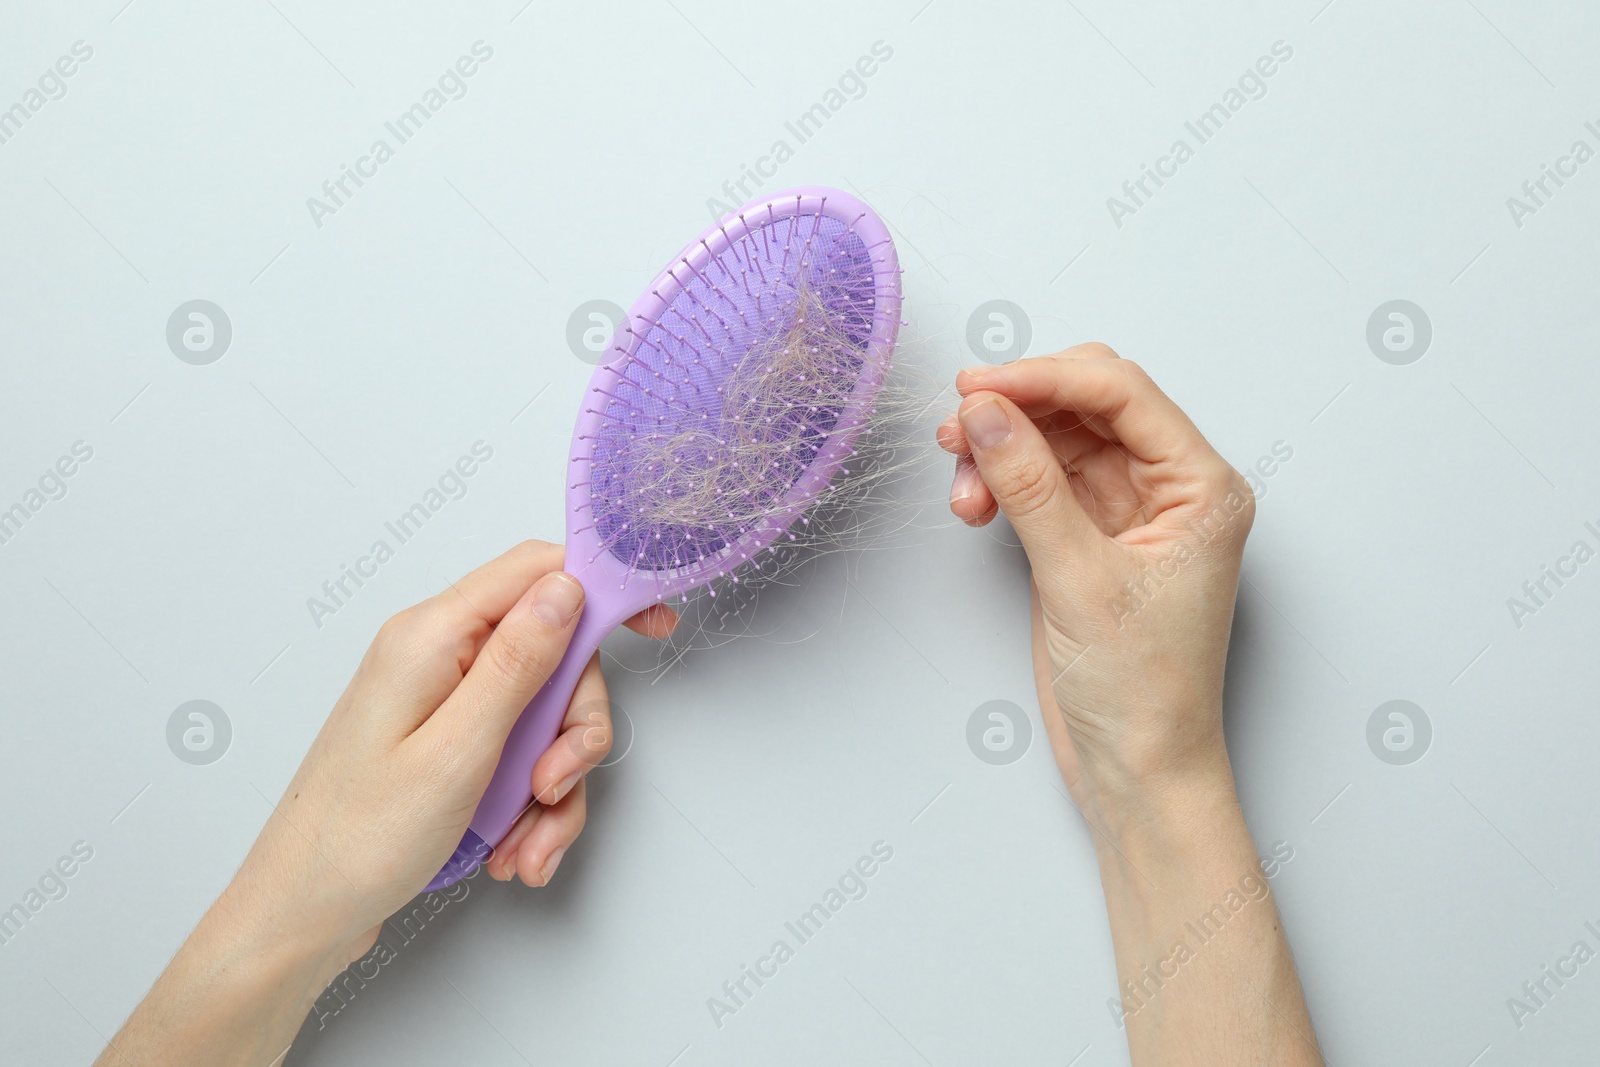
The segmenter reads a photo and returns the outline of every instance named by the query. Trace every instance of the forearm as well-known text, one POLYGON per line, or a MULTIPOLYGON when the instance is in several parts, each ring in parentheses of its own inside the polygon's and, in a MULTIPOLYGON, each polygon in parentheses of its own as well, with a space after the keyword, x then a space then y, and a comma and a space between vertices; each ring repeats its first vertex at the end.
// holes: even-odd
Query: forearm
POLYGON ((159 1067, 179 1063, 226 1067, 271 1067, 281 1061, 317 995, 344 965, 314 935, 270 919, 249 901, 236 882, 207 913, 148 994, 96 1062, 95 1067, 159 1067))
POLYGON ((1322 1061, 1278 911, 1241 813, 1225 754, 1220 752, 1213 768, 1128 799, 1104 804, 1098 815, 1097 849, 1116 955, 1120 998, 1132 1062, 1138 1067, 1227 1064, 1232 1067, 1321 1065, 1322 1061))

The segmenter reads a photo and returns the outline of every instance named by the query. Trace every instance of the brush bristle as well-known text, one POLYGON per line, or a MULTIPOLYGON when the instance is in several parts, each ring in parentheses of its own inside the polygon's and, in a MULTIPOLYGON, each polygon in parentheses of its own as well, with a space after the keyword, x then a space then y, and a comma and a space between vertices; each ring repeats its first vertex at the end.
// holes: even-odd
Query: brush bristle
POLYGON ((775 521, 793 519, 792 492, 836 430, 862 375, 878 302, 871 251, 849 224, 820 213, 743 220, 745 233, 699 269, 683 258, 672 272, 683 288, 655 321, 631 324, 619 382, 601 397, 604 417, 592 440, 589 501, 600 542, 617 558, 641 570, 678 571, 720 556, 733 568, 743 562, 738 542, 775 521))

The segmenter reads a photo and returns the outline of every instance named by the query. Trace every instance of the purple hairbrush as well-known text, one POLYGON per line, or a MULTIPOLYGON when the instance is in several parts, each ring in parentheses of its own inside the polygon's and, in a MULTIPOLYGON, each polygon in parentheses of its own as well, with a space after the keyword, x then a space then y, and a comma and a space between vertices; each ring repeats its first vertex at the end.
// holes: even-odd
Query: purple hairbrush
POLYGON ((827 188, 802 188, 762 197, 730 213, 688 246, 635 303, 614 338, 613 355, 591 378, 574 431, 568 470, 566 568, 586 589, 586 605, 563 661, 510 731, 498 767, 456 852, 427 889, 440 889, 472 873, 532 803, 531 767, 554 741, 585 663, 619 624, 650 605, 731 575, 780 538, 833 483, 863 431, 886 373, 900 322, 900 270, 890 234, 880 218, 856 198, 827 188))

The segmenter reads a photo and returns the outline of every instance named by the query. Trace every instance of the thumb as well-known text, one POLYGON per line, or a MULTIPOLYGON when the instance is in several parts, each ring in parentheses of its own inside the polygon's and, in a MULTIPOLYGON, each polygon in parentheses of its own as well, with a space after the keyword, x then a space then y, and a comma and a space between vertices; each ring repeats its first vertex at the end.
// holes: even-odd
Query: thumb
POLYGON ((1100 535, 1078 501, 1063 468, 1037 426, 1009 400, 993 392, 977 392, 968 396, 957 413, 978 471, 1016 531, 1036 571, 1046 573, 1066 565, 1100 535))
MULTIPOLYGON (((585 602, 585 593, 577 578, 559 570, 542 577, 505 613, 454 691, 418 732, 441 730, 459 740, 493 738, 495 756, 519 715, 560 666, 585 602)), ((481 744, 467 744, 470 749, 482 748, 481 744)))

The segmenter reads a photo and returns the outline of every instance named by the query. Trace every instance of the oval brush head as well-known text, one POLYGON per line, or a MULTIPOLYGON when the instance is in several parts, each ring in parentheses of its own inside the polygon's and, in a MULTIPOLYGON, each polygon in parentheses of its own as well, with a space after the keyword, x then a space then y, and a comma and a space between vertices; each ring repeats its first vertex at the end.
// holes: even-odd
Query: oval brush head
POLYGON ((438 888, 470 873, 532 803, 531 766, 555 738, 582 667, 616 625, 652 603, 731 575, 779 538, 842 476, 883 383, 900 323, 900 270, 887 226, 859 200, 836 190, 807 188, 760 198, 727 215, 687 248, 647 289, 616 334, 611 361, 597 369, 580 408, 569 463, 566 569, 580 579, 588 595, 584 612, 563 662, 512 729, 493 779, 455 856, 429 888, 438 888))
POLYGON ((899 318, 899 271, 892 244, 881 222, 856 199, 830 190, 780 193, 739 209, 690 247, 653 284, 618 335, 614 358, 594 376, 575 435, 572 462, 576 490, 568 542, 590 548, 580 562, 587 571, 607 555, 622 567, 604 570, 662 596, 686 590, 738 567, 789 527, 832 481, 872 413, 871 404, 887 369, 899 318))

